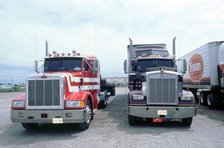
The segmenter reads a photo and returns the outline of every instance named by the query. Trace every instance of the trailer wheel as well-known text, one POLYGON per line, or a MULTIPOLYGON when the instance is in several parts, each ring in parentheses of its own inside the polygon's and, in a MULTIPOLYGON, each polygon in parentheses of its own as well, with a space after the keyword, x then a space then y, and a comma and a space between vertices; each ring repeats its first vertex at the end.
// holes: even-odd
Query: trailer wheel
POLYGON ((34 130, 36 127, 37 129, 38 123, 21 123, 21 124, 23 127, 24 128, 27 130, 34 130))
POLYGON ((128 117, 129 125, 134 126, 132 125, 136 125, 136 121, 137 121, 135 116, 128 115, 128 117))
POLYGON ((207 99, 205 93, 201 92, 199 97, 200 101, 201 104, 206 105, 207 103, 207 99))
POLYGON ((213 108, 215 104, 214 100, 214 96, 211 92, 207 97, 207 106, 208 104, 209 108, 213 108))
POLYGON ((184 126, 190 127, 192 123, 193 118, 191 116, 190 118, 186 118, 182 119, 182 122, 184 126))
POLYGON ((91 105, 89 101, 88 99, 86 107, 86 111, 87 121, 84 122, 79 124, 79 129, 81 129, 83 131, 89 128, 91 121, 93 118, 93 113, 91 105))

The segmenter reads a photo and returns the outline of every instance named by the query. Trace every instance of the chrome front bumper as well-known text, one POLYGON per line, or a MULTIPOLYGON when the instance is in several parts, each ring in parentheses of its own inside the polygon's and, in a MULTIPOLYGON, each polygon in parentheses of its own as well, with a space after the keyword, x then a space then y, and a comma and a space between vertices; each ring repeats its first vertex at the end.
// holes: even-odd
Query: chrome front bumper
POLYGON ((11 120, 12 122, 29 123, 53 123, 53 118, 58 118, 62 119, 63 122, 61 123, 83 123, 83 122, 88 120, 87 113, 86 109, 82 109, 78 110, 12 110, 10 111, 11 115, 11 120))
POLYGON ((130 115, 143 118, 160 118, 175 119, 179 119, 192 117, 197 115, 197 107, 182 107, 176 106, 178 107, 158 106, 128 106, 128 115, 130 115))

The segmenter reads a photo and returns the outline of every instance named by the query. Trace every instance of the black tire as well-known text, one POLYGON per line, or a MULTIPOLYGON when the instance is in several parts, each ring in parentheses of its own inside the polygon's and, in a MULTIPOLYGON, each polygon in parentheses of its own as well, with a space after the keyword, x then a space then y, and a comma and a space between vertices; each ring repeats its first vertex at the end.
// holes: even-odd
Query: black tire
POLYGON ((21 123, 21 124, 23 127, 24 128, 27 130, 33 130, 37 128, 38 127, 38 123, 21 123))
POLYGON ((105 109, 107 106, 107 102, 103 101, 102 108, 103 109, 105 109))
POLYGON ((216 108, 215 107, 215 99, 214 101, 215 97, 214 99, 214 94, 210 93, 207 97, 207 104, 210 109, 216 108))
POLYGON ((193 118, 191 116, 190 118, 186 118, 182 119, 182 122, 184 126, 190 127, 192 123, 193 118))
POLYGON ((79 123, 79 129, 83 131, 89 128, 91 121, 93 118, 93 112, 91 104, 89 100, 87 101, 86 110, 87 110, 86 114, 88 117, 87 121, 83 122, 84 123, 79 123))
POLYGON ((207 103, 210 109, 222 109, 223 105, 223 102, 221 98, 221 94, 217 92, 218 93, 210 93, 207 98, 207 103))
POLYGON ((99 105, 98 109, 105 109, 107 105, 107 102, 101 100, 99 104, 99 105))
POLYGON ((199 100, 202 105, 207 105, 207 98, 205 94, 206 93, 200 93, 199 100))
POLYGON ((113 87, 110 91, 111 96, 115 96, 115 88, 113 87))
POLYGON ((128 115, 128 117, 129 125, 133 126, 137 124, 136 123, 137 121, 135 116, 128 115))

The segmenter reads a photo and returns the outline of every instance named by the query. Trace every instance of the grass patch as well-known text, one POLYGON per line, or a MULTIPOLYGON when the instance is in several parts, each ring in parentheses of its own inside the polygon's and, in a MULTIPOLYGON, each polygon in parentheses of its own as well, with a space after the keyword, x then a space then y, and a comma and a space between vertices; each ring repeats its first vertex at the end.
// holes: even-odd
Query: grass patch
POLYGON ((14 88, 0 89, 0 93, 9 92, 25 92, 26 88, 24 87, 12 87, 14 88))

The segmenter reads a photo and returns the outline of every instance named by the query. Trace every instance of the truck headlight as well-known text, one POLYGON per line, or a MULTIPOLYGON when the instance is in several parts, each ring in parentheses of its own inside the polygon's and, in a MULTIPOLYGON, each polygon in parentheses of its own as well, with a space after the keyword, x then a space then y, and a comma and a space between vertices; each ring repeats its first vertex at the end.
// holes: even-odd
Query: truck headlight
POLYGON ((135 101, 140 100, 144 100, 144 99, 143 95, 133 95, 133 100, 137 100, 135 101))
POLYGON ((12 109, 24 109, 25 107, 25 100, 13 100, 12 103, 12 109))
POLYGON ((67 100, 66 103, 66 107, 68 108, 81 107, 85 107, 85 102, 83 101, 71 100, 67 100))
POLYGON ((188 95, 190 94, 186 95, 187 94, 183 95, 182 95, 180 100, 183 101, 193 101, 193 97, 194 99, 193 95, 188 95))

